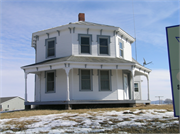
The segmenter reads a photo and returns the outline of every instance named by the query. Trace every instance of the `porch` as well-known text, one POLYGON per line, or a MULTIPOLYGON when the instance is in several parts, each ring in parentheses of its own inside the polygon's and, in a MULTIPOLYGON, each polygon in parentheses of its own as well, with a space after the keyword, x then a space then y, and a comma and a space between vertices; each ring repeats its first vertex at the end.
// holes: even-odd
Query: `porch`
POLYGON ((28 107, 31 105, 66 105, 70 110, 72 105, 101 105, 110 104, 125 105, 123 104, 129 105, 133 105, 139 103, 150 103, 149 96, 149 86, 148 75, 150 70, 134 62, 125 61, 125 60, 117 58, 109 58, 79 57, 71 56, 70 60, 66 60, 70 58, 63 58, 55 59, 41 63, 35 63, 37 64, 30 65, 23 67, 25 74, 25 106, 28 107), (148 84, 147 86, 148 92, 147 96, 148 100, 135 100, 134 83, 134 77, 139 75, 143 75, 147 77, 148 84), (92 90, 88 91, 82 91, 80 87, 80 80, 81 76, 80 70, 91 70, 92 83, 92 90), (27 77, 29 73, 36 74, 35 91, 35 102, 28 102, 27 87, 27 77), (110 90, 106 91, 102 91, 99 86, 100 84, 100 70, 109 70, 109 80, 111 81, 110 86, 111 86, 110 90), (46 72, 50 71, 54 72, 55 77, 56 81, 56 90, 50 94, 47 94, 46 83, 46 72), (125 83, 124 76, 126 76, 128 81, 125 87, 124 81, 125 83), (125 91, 126 87, 128 89, 125 97, 125 91))
POLYGON ((134 104, 143 104, 148 105, 150 104, 150 100, 73 100, 69 101, 51 101, 35 102, 25 102, 26 109, 30 109, 31 105, 39 106, 46 105, 56 105, 57 110, 58 109, 58 105, 64 106, 65 108, 66 109, 70 109, 68 110, 75 108, 77 108, 77 105, 81 105, 83 108, 84 107, 86 106, 82 106, 82 105, 86 105, 88 107, 89 107, 88 105, 93 105, 93 107, 103 107, 103 104, 106 108, 107 105, 111 105, 111 107, 115 107, 119 106, 117 107, 127 106, 132 107, 136 105, 134 104), (75 106, 76 104, 76 107, 73 106, 75 106))

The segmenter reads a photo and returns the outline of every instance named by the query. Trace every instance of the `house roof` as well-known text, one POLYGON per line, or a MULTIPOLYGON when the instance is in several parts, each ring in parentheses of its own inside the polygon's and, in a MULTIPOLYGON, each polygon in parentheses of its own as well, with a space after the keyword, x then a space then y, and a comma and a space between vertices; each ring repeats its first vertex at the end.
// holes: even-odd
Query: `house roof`
POLYGON ((93 28, 91 26, 97 26, 96 29, 107 29, 111 30, 110 29, 117 32, 118 34, 122 36, 123 34, 124 38, 126 38, 131 42, 133 43, 135 40, 135 38, 134 38, 122 29, 119 27, 117 27, 109 25, 95 23, 84 21, 79 21, 77 22, 71 22, 68 24, 55 27, 43 30, 38 31, 33 33, 32 38, 32 41, 31 45, 33 48, 35 43, 33 41, 37 40, 35 39, 33 39, 33 38, 37 38, 35 37, 41 35, 48 33, 55 32, 70 28, 75 27, 77 27, 81 25, 88 26, 92 28, 89 29, 93 28))
POLYGON ((71 55, 73 56, 62 57, 48 60, 41 62, 39 62, 37 63, 24 66, 22 67, 27 67, 37 65, 43 65, 55 63, 68 61, 71 62, 83 62, 88 63, 86 62, 93 63, 91 62, 96 63, 132 63, 132 64, 136 62, 133 62, 129 61, 119 58, 115 57, 117 58, 98 57, 94 57, 80 56, 75 56, 71 55))
POLYGON ((148 68, 143 66, 144 65, 142 65, 137 61, 133 58, 132 57, 132 61, 135 62, 135 63, 143 68, 145 68, 151 71, 152 70, 148 68))
POLYGON ((1 97, 0 99, 0 103, 2 103, 10 100, 18 97, 19 98, 24 100, 24 99, 17 96, 13 96, 15 97, 1 97))
POLYGON ((111 27, 116 28, 120 28, 118 27, 113 26, 109 25, 101 24, 91 22, 83 21, 77 21, 79 22, 69 23, 72 24, 81 24, 88 25, 101 26, 111 27))
MULTIPOLYGON (((84 21, 80 21, 76 22, 71 22, 68 24, 63 25, 59 26, 46 29, 35 32, 36 33, 49 30, 51 29, 60 28, 66 26, 75 24, 82 25, 96 26, 103 26, 115 28, 120 28, 118 27, 117 27, 109 25, 101 24, 95 23, 84 21)), ((124 30, 123 29, 123 31, 124 31, 124 30)))
POLYGON ((132 61, 141 66, 143 66, 133 58, 132 57, 132 61))

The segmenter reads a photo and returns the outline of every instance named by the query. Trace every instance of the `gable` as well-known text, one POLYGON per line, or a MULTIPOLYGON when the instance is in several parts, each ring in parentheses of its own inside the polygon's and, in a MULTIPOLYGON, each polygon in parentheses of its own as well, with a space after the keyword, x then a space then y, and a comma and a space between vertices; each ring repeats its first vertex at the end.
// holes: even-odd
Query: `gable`
POLYGON ((24 100, 23 98, 19 97, 15 96, 17 97, 1 97, 0 99, 0 103, 3 103, 15 98, 18 98, 24 100))

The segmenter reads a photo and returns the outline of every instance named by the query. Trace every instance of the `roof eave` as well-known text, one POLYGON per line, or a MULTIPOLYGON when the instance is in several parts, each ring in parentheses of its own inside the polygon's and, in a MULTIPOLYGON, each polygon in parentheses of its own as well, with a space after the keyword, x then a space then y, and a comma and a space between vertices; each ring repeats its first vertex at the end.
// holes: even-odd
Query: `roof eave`
POLYGON ((128 63, 111 63, 97 62, 99 63, 95 62, 82 62, 68 61, 62 61, 64 62, 51 63, 40 65, 42 64, 37 65, 27 66, 29 65, 21 67, 21 69, 24 69, 22 70, 27 69, 39 67, 43 67, 53 65, 57 65, 67 63, 74 64, 72 63, 77 64, 86 64, 101 65, 134 65, 136 64, 132 62, 128 63))
POLYGON ((127 38, 131 43, 132 44, 135 40, 135 38, 134 38, 126 32, 120 28, 117 29, 119 30, 117 30, 119 35, 121 36, 125 36, 125 38, 127 38))
POLYGON ((142 69, 143 70, 145 70, 150 73, 152 70, 145 67, 136 63, 135 66, 142 69))

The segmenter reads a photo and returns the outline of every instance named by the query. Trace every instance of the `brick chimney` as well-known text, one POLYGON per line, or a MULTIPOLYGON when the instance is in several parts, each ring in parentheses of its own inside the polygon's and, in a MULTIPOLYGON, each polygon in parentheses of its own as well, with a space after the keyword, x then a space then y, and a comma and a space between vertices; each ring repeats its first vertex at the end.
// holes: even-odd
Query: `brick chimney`
POLYGON ((83 13, 79 13, 78 17, 78 21, 85 21, 85 14, 83 13))

